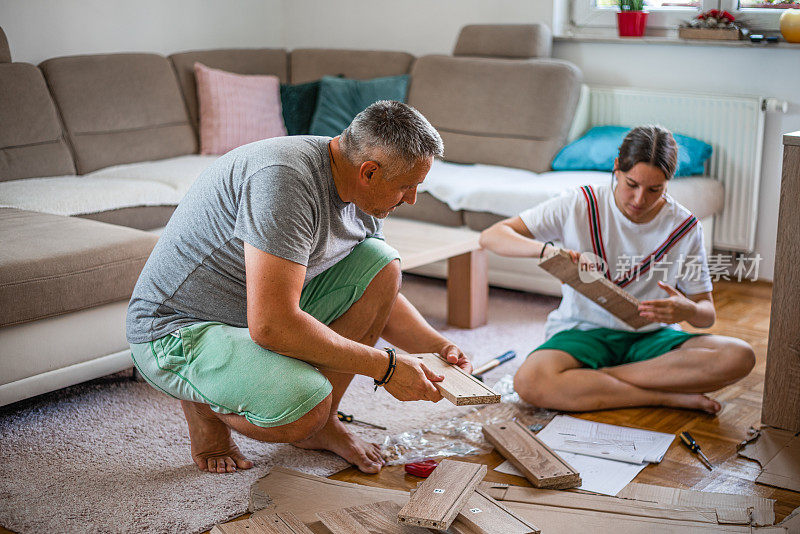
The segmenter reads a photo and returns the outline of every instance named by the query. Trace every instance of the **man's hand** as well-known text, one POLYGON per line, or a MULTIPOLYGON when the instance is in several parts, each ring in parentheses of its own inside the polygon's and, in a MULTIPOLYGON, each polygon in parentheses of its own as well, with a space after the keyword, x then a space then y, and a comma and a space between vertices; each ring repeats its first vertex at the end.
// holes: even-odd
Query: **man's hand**
POLYGON ((697 313, 697 304, 669 284, 659 281, 658 284, 669 296, 668 298, 654 300, 642 301, 639 306, 640 315, 655 322, 661 322, 671 324, 693 319, 697 313))
POLYGON ((473 369, 471 362, 469 360, 457 346, 451 343, 446 344, 436 352, 445 359, 448 363, 456 365, 462 369, 466 373, 471 374, 473 369))
POLYGON ((443 398, 432 382, 442 381, 444 377, 436 374, 426 367, 420 359, 404 354, 397 354, 396 369, 389 382, 383 386, 392 396, 401 401, 428 400, 437 402, 443 398))

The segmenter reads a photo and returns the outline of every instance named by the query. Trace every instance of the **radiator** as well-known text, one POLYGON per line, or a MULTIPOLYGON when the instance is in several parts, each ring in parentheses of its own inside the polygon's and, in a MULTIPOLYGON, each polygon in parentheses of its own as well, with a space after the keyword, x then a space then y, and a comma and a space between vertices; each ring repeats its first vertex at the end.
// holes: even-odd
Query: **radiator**
POLYGON ((713 147, 713 153, 706 165, 706 175, 720 180, 724 184, 725 196, 724 207, 721 213, 715 216, 713 245, 715 249, 743 252, 754 252, 755 242, 764 127, 764 98, 654 91, 642 89, 584 86, 576 116, 570 135, 571 139, 581 135, 590 127, 604 125, 636 126, 655 122, 673 131, 705 141, 713 147))

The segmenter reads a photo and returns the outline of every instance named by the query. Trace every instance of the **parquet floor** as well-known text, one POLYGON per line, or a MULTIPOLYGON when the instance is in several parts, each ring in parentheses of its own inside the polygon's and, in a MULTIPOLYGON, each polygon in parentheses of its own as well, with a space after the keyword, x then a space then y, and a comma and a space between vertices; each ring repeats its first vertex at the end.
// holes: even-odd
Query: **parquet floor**
MULTIPOLYGON (((757 484, 754 481, 760 470, 757 463, 738 456, 735 446, 746 437, 748 427, 759 424, 761 408, 770 313, 771 283, 747 283, 717 282, 714 291, 718 320, 710 332, 744 339, 753 346, 757 356, 757 366, 747 378, 714 394, 725 406, 717 418, 690 411, 662 408, 644 408, 601 411, 575 415, 586 419, 672 433, 689 430, 699 442, 716 468, 712 471, 705 469, 695 457, 675 441, 660 464, 647 466, 636 478, 637 482, 699 490, 761 496, 776 499, 776 518, 778 522, 800 505, 800 493, 757 484)), ((416 486, 420 479, 406 474, 401 466, 386 467, 377 475, 365 475, 353 467, 342 471, 329 478, 367 485, 407 490, 416 486)), ((486 480, 529 486, 525 479, 492 471, 503 460, 499 454, 493 452, 485 455, 466 457, 462 460, 486 464, 490 468, 486 480)), ((0 534, 11 533, 0 526, 0 534)))
MULTIPOLYGON (((752 345, 757 356, 757 364, 752 373, 740 382, 717 392, 711 396, 724 403, 723 411, 716 417, 690 411, 665 408, 643 408, 600 411, 573 415, 590 420, 676 434, 689 429, 715 467, 712 472, 702 466, 694 455, 676 441, 672 445, 661 463, 648 466, 635 478, 637 482, 698 490, 761 496, 776 499, 776 517, 778 522, 800 505, 800 493, 754 483, 760 469, 757 463, 737 455, 736 445, 746 438, 748 427, 759 424, 760 418, 770 314, 771 284, 747 282, 739 283, 721 281, 715 284, 714 294, 717 312, 717 323, 709 330, 713 333, 742 338, 752 345)), ((420 479, 406 474, 400 465, 385 468, 377 475, 366 475, 351 467, 329 478, 369 485, 408 490, 416 486, 420 479)), ((486 480, 529 486, 525 479, 491 470, 504 460, 499 454, 493 452, 482 456, 464 457, 465 461, 484 463, 490 468, 486 480)))

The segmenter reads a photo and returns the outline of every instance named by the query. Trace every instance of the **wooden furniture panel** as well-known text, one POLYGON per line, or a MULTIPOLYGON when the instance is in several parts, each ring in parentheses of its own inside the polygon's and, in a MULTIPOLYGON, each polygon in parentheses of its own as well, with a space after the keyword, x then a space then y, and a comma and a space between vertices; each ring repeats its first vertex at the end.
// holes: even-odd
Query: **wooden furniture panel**
POLYGON ((538 488, 547 488, 562 489, 580 486, 582 482, 579 473, 540 440, 527 428, 516 421, 483 426, 483 432, 486 439, 494 445, 498 451, 520 470, 531 483, 538 488))
POLYGON ((578 265, 573 263, 568 253, 561 249, 540 261, 539 266, 543 269, 608 311, 633 328, 640 328, 652 322, 641 316, 638 309, 639 301, 632 295, 604 277, 597 273, 581 272, 578 265))
POLYGON ((392 501, 384 501, 339 510, 320 513, 318 516, 327 529, 333 534, 430 534, 430 529, 413 526, 398 523, 398 514, 401 508, 398 504, 392 501))
POLYGON ((487 260, 485 251, 481 249, 450 258, 448 262, 448 277, 447 282, 448 304, 448 323, 461 328, 473 328, 487 324, 488 294, 488 271, 487 260))
POLYGON ((800 291, 800 238, 800 211, 797 206, 800 195, 800 131, 784 135, 784 149, 773 292, 762 413, 762 422, 769 426, 796 432, 800 431, 800 291))
POLYGON ((492 534, 496 533, 511 534, 537 534, 541 531, 536 527, 494 499, 482 490, 477 489, 470 498, 449 529, 452 534, 492 534))
POLYGON ((430 370, 445 377, 443 381, 433 383, 444 397, 454 404, 459 406, 466 405, 500 403, 500 395, 473 376, 465 372, 460 368, 445 361, 437 355, 432 353, 413 355, 423 361, 430 370))
POLYGON ((411 496, 408 502, 398 514, 398 519, 401 523, 443 530, 448 528, 472 494, 487 472, 487 467, 483 465, 444 459, 411 496))
POLYGON ((311 530, 302 523, 299 519, 289 512, 280 512, 276 513, 218 525, 213 528, 210 534, 314 534, 311 530))

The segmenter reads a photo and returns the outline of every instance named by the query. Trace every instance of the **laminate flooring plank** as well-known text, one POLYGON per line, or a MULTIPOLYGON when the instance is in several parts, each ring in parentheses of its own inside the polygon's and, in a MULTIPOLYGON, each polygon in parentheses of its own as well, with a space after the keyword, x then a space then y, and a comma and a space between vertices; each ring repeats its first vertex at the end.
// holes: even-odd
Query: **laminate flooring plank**
POLYGON ((324 525, 333 534, 430 534, 430 529, 413 526, 398 523, 398 514, 401 507, 393 501, 386 501, 319 513, 318 516, 324 525))
POLYGON ((432 353, 426 353, 413 355, 422 360, 430 370, 445 377, 443 381, 433 383, 444 397, 457 406, 468 405, 500 403, 500 395, 473 376, 465 372, 460 368, 445 361, 437 355, 432 353))
POLYGON ((506 458, 521 471, 530 482, 538 488, 545 488, 562 489, 580 486, 582 482, 579 473, 540 440, 527 428, 516 421, 483 426, 484 437, 506 458))
POLYGON ((289 512, 280 512, 272 514, 252 517, 246 520, 236 521, 215 526, 210 534, 313 534, 313 532, 295 516, 289 512))
POLYGON ((450 527, 450 533, 455 534, 492 534, 496 533, 511 534, 539 534, 540 530, 534 525, 530 523, 494 499, 482 490, 477 489, 470 498, 450 527))
POLYGON ((443 459, 427 479, 420 484, 407 503, 398 514, 399 521, 406 524, 443 530, 448 528, 470 497, 487 472, 486 465, 443 459))

